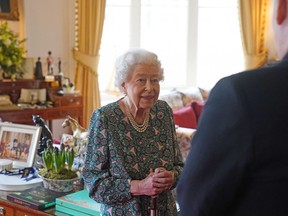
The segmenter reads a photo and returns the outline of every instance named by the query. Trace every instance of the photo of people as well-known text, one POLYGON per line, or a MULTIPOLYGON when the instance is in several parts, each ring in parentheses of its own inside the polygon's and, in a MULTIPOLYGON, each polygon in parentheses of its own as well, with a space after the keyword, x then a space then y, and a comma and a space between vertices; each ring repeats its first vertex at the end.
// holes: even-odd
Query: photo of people
POLYGON ((9 159, 14 161, 27 162, 29 156, 29 152, 33 135, 28 133, 23 133, 7 131, 3 131, 2 133, 2 137, 0 143, 0 158, 3 159, 9 159))

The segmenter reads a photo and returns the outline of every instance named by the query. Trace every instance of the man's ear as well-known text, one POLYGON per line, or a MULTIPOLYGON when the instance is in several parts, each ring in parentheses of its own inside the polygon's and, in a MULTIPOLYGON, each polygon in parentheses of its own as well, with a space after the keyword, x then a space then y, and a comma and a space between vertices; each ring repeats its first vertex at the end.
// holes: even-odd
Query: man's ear
POLYGON ((287 16, 287 1, 285 0, 278 0, 277 16, 277 24, 280 25, 281 25, 286 18, 287 16))

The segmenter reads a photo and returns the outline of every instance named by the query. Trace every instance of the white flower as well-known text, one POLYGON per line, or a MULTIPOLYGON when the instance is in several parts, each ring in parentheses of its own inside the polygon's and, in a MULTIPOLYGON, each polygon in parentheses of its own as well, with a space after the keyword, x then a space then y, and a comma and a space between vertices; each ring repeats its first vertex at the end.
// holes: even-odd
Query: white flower
POLYGON ((12 63, 11 59, 7 59, 6 63, 8 67, 12 65, 12 63))
POLYGON ((9 47, 11 43, 11 41, 8 37, 7 39, 3 41, 4 45, 7 47, 9 47))
POLYGON ((25 49, 21 44, 26 40, 19 40, 17 34, 10 30, 7 22, 6 22, 1 25, 0 26, 0 65, 3 70, 5 70, 5 73, 10 74, 10 75, 14 73, 19 74, 20 76, 24 73, 20 70, 19 70, 22 60, 23 62, 25 51, 26 53, 25 49))

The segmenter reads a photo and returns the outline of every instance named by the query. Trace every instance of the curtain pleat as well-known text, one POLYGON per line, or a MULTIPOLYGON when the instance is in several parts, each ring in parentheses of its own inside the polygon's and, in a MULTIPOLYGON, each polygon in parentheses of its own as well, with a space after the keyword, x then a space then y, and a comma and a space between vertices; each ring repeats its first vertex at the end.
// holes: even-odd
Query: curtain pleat
POLYGON ((242 39, 243 49, 245 57, 245 65, 247 70, 250 69, 256 68, 261 66, 267 62, 267 53, 265 33, 266 29, 267 9, 267 0, 238 0, 239 13, 241 34, 242 34, 242 39))
POLYGON ((79 89, 83 97, 83 126, 87 128, 89 124, 90 118, 93 111, 101 106, 100 94, 98 80, 98 74, 99 52, 101 42, 105 12, 106 0, 79 0, 78 5, 79 26, 78 39, 78 49, 74 51, 73 55, 76 62, 75 76, 74 80, 75 80, 76 89, 79 89))

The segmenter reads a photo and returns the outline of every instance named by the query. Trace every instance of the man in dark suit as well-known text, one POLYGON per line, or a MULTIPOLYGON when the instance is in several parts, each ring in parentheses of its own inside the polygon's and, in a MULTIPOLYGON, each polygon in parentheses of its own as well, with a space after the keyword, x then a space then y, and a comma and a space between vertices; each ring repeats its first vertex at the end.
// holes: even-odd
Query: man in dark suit
POLYGON ((177 187, 177 198, 182 216, 284 216, 288 216, 288 53, 288 17, 287 12, 288 0, 275 0, 274 26, 277 49, 281 62, 275 66, 262 68, 236 74, 222 79, 214 87, 204 108, 198 128, 192 142, 192 148, 186 162, 177 187))

